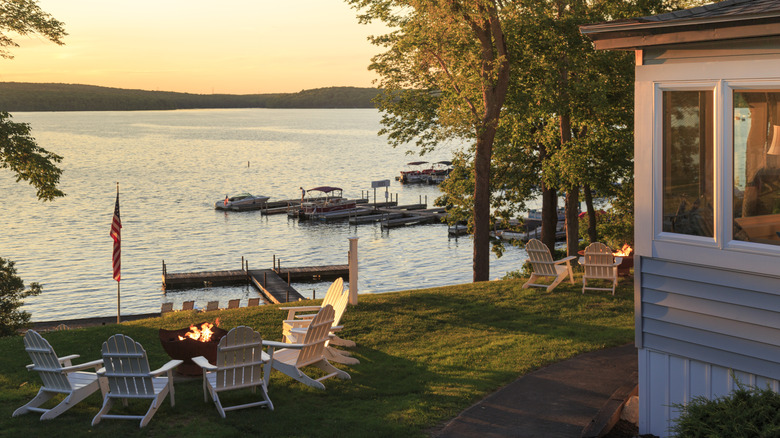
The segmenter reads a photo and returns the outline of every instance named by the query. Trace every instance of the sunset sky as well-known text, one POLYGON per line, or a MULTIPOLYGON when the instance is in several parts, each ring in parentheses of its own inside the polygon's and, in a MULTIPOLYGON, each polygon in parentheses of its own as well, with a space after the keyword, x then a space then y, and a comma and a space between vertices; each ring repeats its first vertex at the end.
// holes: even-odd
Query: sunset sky
POLYGON ((118 2, 102 0, 39 0, 40 7, 64 23, 67 33, 64 46, 59 46, 41 37, 18 37, 19 48, 12 48, 13 60, 0 59, 0 81, 73 83, 135 89, 185 92, 203 94, 219 93, 242 94, 289 92, 332 86, 370 87, 375 76, 367 70, 371 57, 382 50, 366 41, 368 36, 385 33, 379 25, 358 25, 355 12, 343 0, 303 0, 281 1, 259 0, 139 0, 118 2))

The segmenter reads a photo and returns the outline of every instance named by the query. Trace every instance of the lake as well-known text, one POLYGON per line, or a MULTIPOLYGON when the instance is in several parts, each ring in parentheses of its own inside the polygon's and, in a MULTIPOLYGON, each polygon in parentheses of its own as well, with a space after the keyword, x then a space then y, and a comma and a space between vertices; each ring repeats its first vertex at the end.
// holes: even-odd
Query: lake
MULTIPOLYGON (((170 273, 240 268, 243 256, 251 269, 271 268, 274 255, 286 266, 346 264, 350 237, 358 237, 359 293, 375 293, 467 283, 471 280, 472 247, 470 237, 450 238, 445 225, 424 225, 383 230, 377 225, 349 226, 346 221, 327 223, 298 221, 283 215, 264 216, 259 212, 223 212, 214 210, 213 202, 243 191, 270 196, 274 200, 300 197, 299 189, 327 185, 342 187, 347 198, 371 191, 371 181, 391 179, 390 194, 398 194, 401 205, 427 199, 429 206, 440 193, 436 186, 402 185, 394 180, 407 161, 446 161, 460 144, 449 144, 421 158, 391 147, 379 136, 380 114, 373 109, 233 109, 168 111, 14 113, 13 121, 30 123, 39 146, 63 156, 61 187, 68 195, 52 202, 37 201, 33 187, 16 179, 8 169, 0 170, 0 188, 5 202, 0 217, 0 256, 15 261, 18 274, 26 283, 40 282, 44 293, 26 299, 24 308, 37 321, 116 315, 116 283, 112 277, 111 259, 113 242, 109 234, 118 181, 120 188, 122 231, 121 314, 138 314, 159 311, 162 302, 173 302, 178 309, 183 301, 194 299, 199 307, 216 298, 224 308, 228 299, 257 297, 259 293, 247 286, 170 291, 161 289, 161 266, 164 259, 170 273)), ((520 268, 526 257, 524 250, 510 247, 500 259, 491 256, 491 279, 520 268)), ((323 295, 328 284, 294 284, 304 296, 323 295)))

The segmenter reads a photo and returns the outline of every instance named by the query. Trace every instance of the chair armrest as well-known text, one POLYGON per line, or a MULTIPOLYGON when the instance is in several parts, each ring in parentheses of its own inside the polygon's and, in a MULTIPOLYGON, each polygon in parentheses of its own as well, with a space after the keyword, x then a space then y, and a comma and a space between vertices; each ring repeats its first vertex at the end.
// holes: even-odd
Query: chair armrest
POLYGON ((194 362, 194 363, 207 371, 213 371, 217 369, 217 366, 214 365, 209 362, 208 361, 204 356, 197 356, 199 357, 194 357, 190 359, 194 362))
POLYGON ((289 344, 281 342, 263 340, 261 344, 268 347, 277 348, 294 348, 299 349, 304 347, 308 345, 304 344, 289 344))
POLYGON ((576 256, 568 256, 564 258, 556 261, 555 260, 554 264, 567 263, 568 263, 572 260, 576 259, 576 256))
POLYGON ((623 259, 623 257, 615 257, 615 261, 612 266, 617 266, 621 264, 623 259))
POLYGON ((174 368, 184 362, 182 361, 184 360, 170 360, 170 361, 161 367, 156 370, 150 372, 150 375, 155 376, 165 373, 172 370, 174 368))
POLYGON ((72 365, 71 360, 74 359, 78 358, 81 356, 78 354, 73 354, 58 358, 59 363, 60 362, 61 366, 70 366, 72 365))
POLYGON ((289 320, 294 319, 297 312, 312 311, 318 311, 320 308, 320 306, 300 306, 296 307, 283 307, 279 310, 288 310, 288 314, 286 318, 289 320))
POLYGON ((81 364, 65 367, 62 368, 62 371, 66 373, 83 370, 90 368, 94 368, 97 372, 103 365, 103 359, 99 359, 81 364))
POLYGON ((281 310, 287 310, 306 311, 315 311, 319 310, 322 306, 299 306, 297 307, 282 307, 278 309, 281 310))

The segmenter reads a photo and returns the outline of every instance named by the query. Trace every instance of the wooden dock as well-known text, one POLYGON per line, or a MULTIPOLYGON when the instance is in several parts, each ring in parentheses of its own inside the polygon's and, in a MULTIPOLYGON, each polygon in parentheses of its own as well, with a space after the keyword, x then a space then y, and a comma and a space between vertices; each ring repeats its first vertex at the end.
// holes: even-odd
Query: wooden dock
POLYGON ((281 303, 306 299, 295 288, 289 285, 288 281, 305 282, 335 279, 341 277, 348 281, 349 275, 348 265, 335 265, 281 268, 271 269, 248 270, 244 269, 219 271, 207 271, 183 273, 168 273, 165 263, 163 262, 162 284, 165 291, 179 289, 197 288, 243 284, 249 284, 257 288, 268 303, 281 303))
POLYGON ((276 304, 283 303, 305 299, 299 292, 289 285, 287 281, 280 278, 274 270, 270 269, 265 269, 261 270, 252 270, 248 271, 251 284, 255 286, 265 298, 266 302, 276 304))

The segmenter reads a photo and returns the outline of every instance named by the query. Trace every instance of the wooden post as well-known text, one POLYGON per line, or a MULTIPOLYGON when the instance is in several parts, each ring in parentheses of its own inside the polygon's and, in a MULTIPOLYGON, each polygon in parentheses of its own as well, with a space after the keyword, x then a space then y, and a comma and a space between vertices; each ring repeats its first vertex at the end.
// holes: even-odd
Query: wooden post
POLYGON ((273 256, 272 269, 275 269, 276 265, 276 258, 275 253, 273 256))
POLYGON ((312 298, 314 300, 316 300, 316 291, 317 290, 313 289, 313 293, 312 298))
POLYGON ((291 282, 290 281, 290 273, 288 270, 288 278, 287 280, 288 284, 288 289, 289 287, 291 282))
POLYGON ((358 237, 348 238, 350 247, 348 254, 349 278, 349 303, 356 306, 358 302, 358 254, 357 247, 358 237))
POLYGON ((264 272, 263 275, 263 283, 264 281, 263 287, 267 289, 267 272, 264 272))

